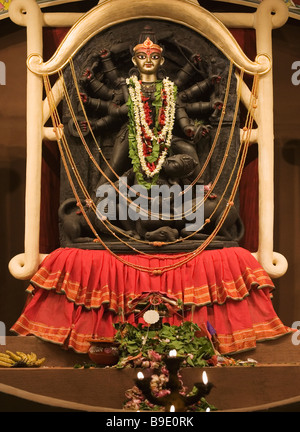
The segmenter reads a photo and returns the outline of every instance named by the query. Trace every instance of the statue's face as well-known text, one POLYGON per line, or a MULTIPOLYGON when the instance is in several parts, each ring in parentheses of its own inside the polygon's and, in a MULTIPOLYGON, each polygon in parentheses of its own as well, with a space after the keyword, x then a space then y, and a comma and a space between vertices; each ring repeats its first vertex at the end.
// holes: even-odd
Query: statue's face
POLYGON ((154 51, 152 52, 147 52, 149 53, 142 51, 135 53, 135 54, 132 60, 139 70, 141 74, 152 75, 156 75, 157 72, 159 67, 163 64, 164 60, 164 59, 160 53, 154 51))

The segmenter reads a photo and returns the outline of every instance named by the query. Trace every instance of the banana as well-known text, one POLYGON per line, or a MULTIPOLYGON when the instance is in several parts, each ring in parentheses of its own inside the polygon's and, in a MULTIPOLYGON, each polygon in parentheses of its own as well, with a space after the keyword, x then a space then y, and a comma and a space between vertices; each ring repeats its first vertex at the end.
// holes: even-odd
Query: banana
POLYGON ((10 358, 10 356, 9 355, 4 353, 0 353, 0 358, 10 358))
POLYGON ((21 360, 21 357, 14 353, 8 350, 6 350, 6 352, 12 360, 16 361, 17 362, 21 360))
POLYGON ((31 367, 38 367, 42 364, 43 364, 46 359, 45 357, 38 359, 37 354, 33 352, 29 354, 20 351, 16 351, 16 353, 12 352, 13 351, 6 350, 6 353, 0 353, 0 366, 7 367, 15 366, 16 367, 26 366, 31 367))
POLYGON ((32 358, 31 360, 34 364, 37 360, 37 355, 35 353, 31 352, 31 356, 32 358))
POLYGON ((44 357, 39 359, 35 362, 35 366, 39 366, 44 363, 44 361, 47 359, 44 357))
POLYGON ((4 353, 0 353, 0 362, 5 363, 7 363, 13 365, 15 364, 15 361, 12 360, 9 355, 8 355, 4 353))
POLYGON ((26 363, 28 366, 31 366, 33 362, 32 359, 32 355, 31 354, 27 354, 27 358, 26 363))
POLYGON ((17 351, 16 354, 21 357, 21 361, 24 361, 22 362, 27 363, 28 360, 28 356, 23 352, 17 351))
POLYGON ((0 358, 0 367, 11 367, 14 365, 10 363, 2 360, 0 358))
POLYGON ((37 355, 35 353, 31 352, 30 354, 27 354, 28 359, 27 361, 27 365, 30 366, 35 366, 35 364, 37 360, 37 355))
POLYGON ((0 358, 1 361, 4 362, 14 365, 15 363, 15 361, 9 358, 0 358))

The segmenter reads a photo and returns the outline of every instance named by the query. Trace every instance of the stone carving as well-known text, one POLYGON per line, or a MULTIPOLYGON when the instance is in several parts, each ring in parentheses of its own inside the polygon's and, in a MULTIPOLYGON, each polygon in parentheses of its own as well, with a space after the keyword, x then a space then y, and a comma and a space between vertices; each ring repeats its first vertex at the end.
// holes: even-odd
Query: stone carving
MULTIPOLYGON (((97 208, 105 210, 99 190, 105 185, 119 191, 125 178, 129 199, 125 205, 130 205, 144 193, 149 202, 156 198, 160 203, 158 220, 149 213, 147 217, 120 218, 120 206, 125 204, 118 194, 111 194, 115 200, 114 217, 108 212, 95 214, 86 199, 82 198, 88 217, 99 234, 111 244, 117 244, 114 233, 128 241, 141 240, 148 242, 173 242, 179 239, 186 239, 177 243, 176 248, 185 248, 206 238, 213 230, 226 205, 233 181, 230 176, 237 156, 239 144, 239 124, 238 119, 231 134, 236 94, 236 81, 233 73, 229 80, 229 61, 216 47, 198 34, 177 24, 147 20, 139 20, 134 22, 120 24, 96 36, 81 49, 74 59, 77 86, 69 66, 64 75, 74 112, 65 103, 63 109, 63 120, 70 150, 74 156, 80 176, 97 208), (204 202, 204 219, 210 222, 193 236, 186 230, 184 217, 176 221, 172 210, 169 220, 161 217, 161 198, 150 196, 154 186, 179 186, 181 191, 191 189, 191 210, 196 201, 197 188, 204 190, 207 196, 204 202), (218 175, 227 145, 230 140, 230 147, 219 179, 210 194, 209 187, 218 175), (217 133, 226 90, 229 90, 221 130, 217 133), (202 171, 214 139, 218 140, 206 169, 202 171), (92 162, 82 143, 83 138, 101 171, 92 162), (225 196, 221 196, 227 187, 225 196)), ((61 175, 61 206, 59 210, 61 225, 61 244, 92 248, 102 247, 93 242, 94 236, 78 207, 63 169, 61 175)), ((243 236, 243 225, 238 212, 237 198, 228 216, 211 247, 235 244, 243 236)), ((166 198, 172 208, 172 195, 166 198)), ((107 209, 112 203, 106 198, 107 209)))

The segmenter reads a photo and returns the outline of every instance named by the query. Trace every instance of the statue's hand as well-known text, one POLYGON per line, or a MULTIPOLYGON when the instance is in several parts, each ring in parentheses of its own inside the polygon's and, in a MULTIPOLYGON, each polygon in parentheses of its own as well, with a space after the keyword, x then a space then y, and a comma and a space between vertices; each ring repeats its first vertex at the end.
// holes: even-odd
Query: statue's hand
MULTIPOLYGON (((90 128, 87 122, 84 117, 78 117, 76 122, 71 118, 68 123, 68 128, 71 135, 75 137, 86 136, 90 133, 90 128)), ((90 122, 91 128, 93 128, 93 126, 92 122, 90 122)))
POLYGON ((90 69, 87 69, 83 72, 82 77, 83 79, 87 79, 89 81, 93 78, 94 74, 93 73, 90 69))
MULTIPOLYGON (((80 130, 83 135, 84 136, 88 135, 90 131, 88 124, 86 120, 82 120, 78 121, 78 123, 80 130)), ((90 124, 92 128, 92 124, 90 122, 90 124)))
POLYGON ((217 75, 213 75, 209 78, 211 79, 211 84, 214 84, 212 85, 218 84, 221 80, 221 76, 217 75))
POLYGON ((83 83, 89 82, 94 78, 94 74, 93 73, 90 69, 86 69, 83 73, 80 81, 83 83))
POLYGON ((210 125, 202 125, 201 130, 202 128, 201 133, 201 135, 204 137, 208 135, 210 132, 212 128, 212 126, 210 125))
POLYGON ((196 132, 196 127, 192 124, 185 126, 183 129, 184 134, 191 139, 193 138, 196 132))
POLYGON ((212 128, 212 126, 210 125, 199 125, 195 134, 194 138, 194 142, 195 144, 201 141, 201 139, 207 136, 210 132, 212 128))
POLYGON ((201 58, 200 54, 196 54, 198 53, 194 54, 193 54, 190 59, 195 65, 200 62, 201 62, 202 59, 201 58))
POLYGON ((109 51, 106 49, 101 49, 99 53, 100 57, 103 59, 110 57, 110 51, 109 51))
POLYGON ((211 103, 211 108, 214 110, 218 110, 220 111, 222 109, 223 105, 223 101, 216 99, 217 100, 213 100, 211 103))
POLYGON ((89 100, 89 98, 86 93, 84 93, 80 92, 80 96, 81 100, 84 104, 87 104, 89 100))

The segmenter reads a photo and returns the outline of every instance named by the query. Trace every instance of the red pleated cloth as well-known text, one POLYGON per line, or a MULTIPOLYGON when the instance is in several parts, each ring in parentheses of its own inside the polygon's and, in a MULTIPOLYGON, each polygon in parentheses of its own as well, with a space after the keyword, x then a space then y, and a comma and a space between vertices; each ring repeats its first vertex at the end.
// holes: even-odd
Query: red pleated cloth
MULTIPOLYGON (((90 345, 87 338, 112 337, 115 333, 114 324, 124 318, 134 324, 134 318, 129 306, 131 300, 146 293, 156 292, 182 301, 184 305, 184 320, 192 321, 200 325, 209 322, 216 331, 219 342, 219 351, 224 355, 255 348, 256 342, 275 338, 293 331, 281 322, 273 308, 271 296, 275 284, 248 250, 237 247, 204 251, 186 264, 158 275, 137 270, 123 263, 107 251, 78 249, 74 248, 59 248, 47 256, 34 276, 28 289, 30 297, 21 315, 11 330, 20 335, 34 335, 45 340, 71 348, 80 353, 86 353, 90 345)), ((181 259, 175 255, 146 256, 142 255, 122 255, 127 262, 149 267, 163 267, 177 262, 181 259)), ((178 326, 183 319, 175 313, 172 317, 163 320, 178 326)))

